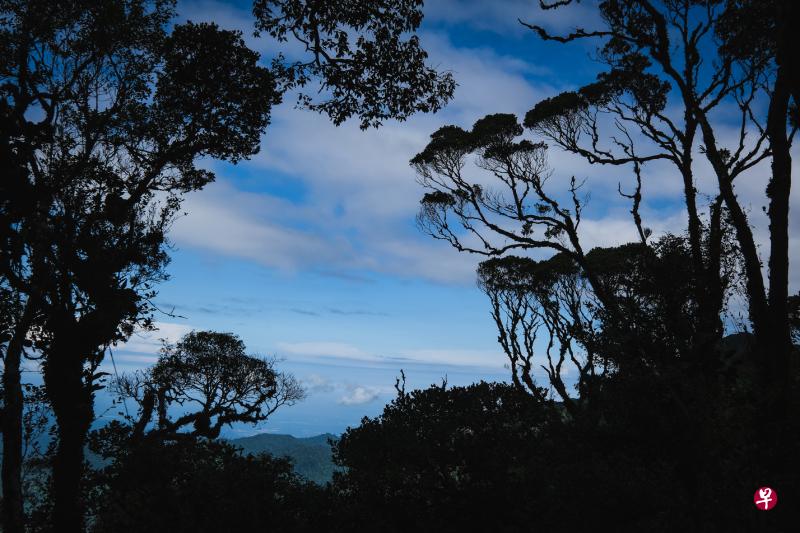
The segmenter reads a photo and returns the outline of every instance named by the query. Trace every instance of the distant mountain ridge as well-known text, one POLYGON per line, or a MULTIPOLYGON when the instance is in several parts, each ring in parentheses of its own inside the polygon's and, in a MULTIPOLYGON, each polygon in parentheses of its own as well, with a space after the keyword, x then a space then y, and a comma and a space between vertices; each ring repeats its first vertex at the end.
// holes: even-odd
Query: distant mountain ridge
POLYGON ((309 480, 319 484, 324 484, 331 480, 334 472, 338 468, 333 464, 331 447, 327 440, 337 441, 338 437, 332 434, 323 434, 311 437, 300 438, 284 434, 261 433, 253 436, 229 440, 230 443, 241 448, 243 452, 251 454, 268 453, 277 457, 287 457, 291 459, 294 465, 295 472, 309 480))

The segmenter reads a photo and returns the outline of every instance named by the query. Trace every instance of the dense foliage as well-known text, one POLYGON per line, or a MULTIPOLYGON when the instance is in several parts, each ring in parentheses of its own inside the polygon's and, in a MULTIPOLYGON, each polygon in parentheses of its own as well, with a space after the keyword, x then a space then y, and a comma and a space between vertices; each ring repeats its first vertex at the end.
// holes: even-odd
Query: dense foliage
POLYGON ((267 528, 287 532, 320 531, 309 526, 316 513, 315 506, 323 504, 322 489, 301 479, 293 473, 289 461, 263 456, 241 455, 236 448, 226 443, 210 441, 182 441, 166 444, 150 441, 117 457, 113 465, 98 473, 92 480, 94 487, 88 497, 94 512, 92 530, 114 532, 165 531, 186 532, 252 531, 267 528))

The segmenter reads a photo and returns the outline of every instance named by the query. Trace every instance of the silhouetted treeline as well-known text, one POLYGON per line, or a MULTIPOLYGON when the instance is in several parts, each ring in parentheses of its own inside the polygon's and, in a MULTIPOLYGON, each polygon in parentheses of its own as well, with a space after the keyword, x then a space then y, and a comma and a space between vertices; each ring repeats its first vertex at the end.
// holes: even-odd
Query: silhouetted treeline
MULTIPOLYGON (((205 440, 147 441, 117 452, 110 466, 92 475, 86 488, 93 531, 249 531, 269 525, 284 531, 469 531, 490 529, 505 532, 546 531, 755 531, 764 517, 771 531, 790 531, 787 520, 796 518, 796 510, 789 503, 768 514, 754 511, 749 486, 760 470, 752 455, 760 453, 757 445, 742 438, 742 427, 753 413, 743 412, 746 402, 732 402, 714 425, 699 431, 686 425, 684 415, 669 409, 672 398, 619 378, 605 384, 603 420, 572 419, 560 402, 541 402, 510 384, 480 383, 466 387, 437 387, 400 393, 381 415, 347 431, 334 447, 336 463, 344 468, 327 487, 310 483, 294 474, 289 463, 266 456, 244 456, 226 443, 205 440), (697 465, 697 472, 686 471, 687 460, 697 465), (714 496, 695 501, 698 493, 714 496)), ((781 489, 782 504, 791 501, 797 461, 785 463, 786 471, 767 480, 781 489)), ((800 429, 796 423, 784 430, 795 439, 800 429)))

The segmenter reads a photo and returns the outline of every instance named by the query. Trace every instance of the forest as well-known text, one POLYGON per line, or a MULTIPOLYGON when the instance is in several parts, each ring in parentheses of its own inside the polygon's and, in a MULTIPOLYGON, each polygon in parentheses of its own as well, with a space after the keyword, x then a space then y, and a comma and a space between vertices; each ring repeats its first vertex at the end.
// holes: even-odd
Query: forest
POLYGON ((590 77, 574 83, 545 70, 549 93, 516 115, 497 96, 496 111, 447 124, 438 118, 457 98, 465 71, 431 59, 421 28, 434 0, 247 0, 248 31, 184 18, 175 0, 0 0, 0 310, 2 473, 2 532, 440 531, 795 532, 800 518, 800 289, 797 266, 797 193, 792 191, 794 139, 800 120, 800 63, 792 31, 800 21, 797 2, 787 0, 531 0, 507 18, 530 41, 578 51, 595 65, 590 77), (150 364, 118 373, 114 353, 141 332, 157 332, 160 319, 177 313, 158 304, 159 289, 173 276, 171 230, 218 177, 210 161, 239 166, 270 147, 272 123, 284 112, 295 121, 312 114, 341 129, 352 123, 377 135, 423 116, 430 122, 427 141, 403 156, 417 196, 415 232, 454 255, 478 258, 472 282, 504 363, 504 379, 412 387, 399 364, 387 405, 329 440, 335 467, 314 456, 317 480, 301 476, 287 457, 243 449, 225 433, 230 427, 263 427, 314 395, 279 356, 261 356, 226 326, 188 331, 162 343, 150 364), (633 239, 609 245, 592 242, 592 197, 602 193, 622 200, 633 239), (653 182, 671 189, 676 222, 673 230, 650 226, 653 182), (540 22, 539 14, 567 17, 591 12, 565 30, 540 22), (113 418, 98 409, 101 398, 113 398, 113 418), (585 165, 579 174, 561 156, 585 165))

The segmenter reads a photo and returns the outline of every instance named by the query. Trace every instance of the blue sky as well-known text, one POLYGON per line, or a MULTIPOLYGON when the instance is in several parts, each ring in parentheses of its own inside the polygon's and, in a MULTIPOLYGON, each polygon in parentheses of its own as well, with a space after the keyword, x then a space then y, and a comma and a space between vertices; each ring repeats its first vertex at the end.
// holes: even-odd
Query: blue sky
MULTIPOLYGON (((404 123, 390 122, 378 130, 360 131, 355 121, 334 128, 323 116, 294 108, 291 94, 275 111, 258 155, 236 166, 207 161, 218 181, 186 198, 185 215, 173 226, 171 280, 162 285, 156 303, 182 317, 157 316, 159 332, 137 335, 114 352, 119 371, 141 368, 155 360, 159 337, 174 340, 191 329, 230 331, 240 335, 252 352, 281 358, 280 369, 294 374, 307 387, 308 399, 284 409, 260 427, 232 427, 229 436, 265 431, 307 436, 326 432, 339 433, 365 416, 375 416, 393 396, 394 377, 404 368, 410 387, 424 387, 445 378, 453 385, 508 378, 486 300, 474 284, 477 258, 464 255, 422 234, 413 223, 423 191, 407 161, 425 146, 429 134, 446 123, 467 127, 487 113, 507 112, 522 115, 541 99, 592 80, 599 67, 590 60, 591 46, 546 44, 517 23, 517 17, 559 30, 592 26, 594 14, 586 4, 553 14, 540 12, 532 0, 428 0, 421 35, 433 65, 452 72, 459 85, 452 103, 438 115, 416 116, 404 123)), ((550 154, 555 179, 591 176, 591 200, 582 234, 588 247, 631 241, 636 233, 626 203, 616 192, 618 181, 629 190, 633 177, 623 169, 591 169, 562 153, 550 154)), ((644 223, 658 232, 682 230, 681 185, 668 168, 653 166, 646 171, 644 223)), ((267 63, 278 47, 266 38, 253 38, 250 4, 204 1, 179 3, 179 19, 216 22, 224 28, 241 30, 267 63)), ((762 196, 763 176, 741 185, 741 195, 762 196)), ((108 399, 100 398, 97 414, 103 415, 108 399)))

